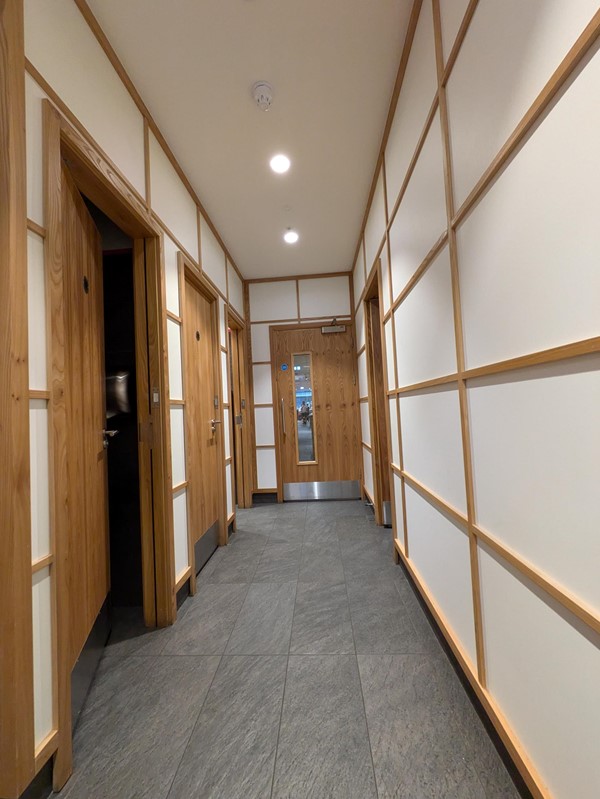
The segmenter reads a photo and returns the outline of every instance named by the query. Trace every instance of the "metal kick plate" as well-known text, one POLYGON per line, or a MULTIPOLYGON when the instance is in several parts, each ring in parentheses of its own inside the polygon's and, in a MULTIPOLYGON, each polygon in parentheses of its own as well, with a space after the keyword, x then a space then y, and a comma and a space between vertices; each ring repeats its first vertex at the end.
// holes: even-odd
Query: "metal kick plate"
POLYGON ((359 481, 321 481, 319 482, 308 482, 286 483, 283 487, 283 493, 284 501, 330 500, 352 500, 361 498, 360 487, 359 481))

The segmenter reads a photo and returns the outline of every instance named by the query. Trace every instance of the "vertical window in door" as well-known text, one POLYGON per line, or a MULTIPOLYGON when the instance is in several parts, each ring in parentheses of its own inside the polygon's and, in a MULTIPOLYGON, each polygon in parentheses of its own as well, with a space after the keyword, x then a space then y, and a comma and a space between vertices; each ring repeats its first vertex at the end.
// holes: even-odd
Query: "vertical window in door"
POLYGON ((299 353, 292 356, 294 386, 294 392, 296 428, 297 464, 317 463, 317 458, 315 429, 316 431, 316 421, 314 403, 312 359, 311 353, 299 353))

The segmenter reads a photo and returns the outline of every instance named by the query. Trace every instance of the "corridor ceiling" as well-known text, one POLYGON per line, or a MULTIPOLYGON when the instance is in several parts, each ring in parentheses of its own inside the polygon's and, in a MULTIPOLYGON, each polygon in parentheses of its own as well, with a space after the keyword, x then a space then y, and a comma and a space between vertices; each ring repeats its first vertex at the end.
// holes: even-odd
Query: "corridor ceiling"
POLYGON ((159 0, 88 0, 89 5, 220 233, 245 278, 253 278, 350 270, 389 106, 412 5, 408 0, 159 0), (250 92, 253 84, 260 80, 271 82, 274 98, 270 111, 259 111, 250 92), (282 151, 293 161, 288 174, 276 176, 268 166, 271 156, 282 151), (301 237, 296 245, 285 245, 282 235, 288 227, 296 229, 301 237))

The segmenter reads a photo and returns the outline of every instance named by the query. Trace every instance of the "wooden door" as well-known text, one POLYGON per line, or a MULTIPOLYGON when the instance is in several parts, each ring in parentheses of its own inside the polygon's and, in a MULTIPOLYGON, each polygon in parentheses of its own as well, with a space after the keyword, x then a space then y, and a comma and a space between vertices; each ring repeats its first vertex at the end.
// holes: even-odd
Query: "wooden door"
POLYGON ((356 481, 360 479, 358 406, 355 379, 355 345, 350 325, 346 325, 344 333, 323 333, 320 328, 272 329, 272 343, 276 412, 278 419, 279 445, 279 467, 281 483, 356 481), (305 390, 309 383, 302 379, 296 387, 298 375, 310 377, 312 400, 305 390), (303 400, 307 409, 302 411, 303 400))
POLYGON ((369 392, 371 399, 370 416, 373 457, 375 516, 377 524, 384 524, 384 503, 390 502, 390 472, 388 450, 386 419, 386 399, 382 341, 382 333, 379 301, 377 297, 366 301, 364 305, 366 326, 366 340, 369 392))
POLYGON ((185 292, 184 328, 186 357, 185 378, 186 413, 186 438, 189 492, 189 518, 192 546, 220 519, 222 468, 220 454, 223 433, 221 419, 221 409, 215 405, 219 395, 217 359, 219 345, 215 321, 216 303, 204 295, 193 282, 186 279, 185 292))
POLYGON ((235 479, 234 504, 241 508, 251 506, 251 502, 247 500, 249 489, 246 478, 245 449, 245 441, 244 436, 246 431, 247 417, 245 383, 245 371, 243 339, 244 331, 238 328, 230 328, 229 333, 230 356, 231 372, 230 377, 231 395, 230 399, 232 434, 232 453, 235 479))
POLYGON ((105 397, 102 260, 101 239, 87 208, 68 171, 63 164, 61 197, 62 211, 62 256, 65 305, 65 380, 67 388, 67 441, 66 464, 69 488, 69 529, 65 537, 69 612, 70 666, 74 664, 90 632, 109 590, 107 462, 103 431, 106 419, 105 397))

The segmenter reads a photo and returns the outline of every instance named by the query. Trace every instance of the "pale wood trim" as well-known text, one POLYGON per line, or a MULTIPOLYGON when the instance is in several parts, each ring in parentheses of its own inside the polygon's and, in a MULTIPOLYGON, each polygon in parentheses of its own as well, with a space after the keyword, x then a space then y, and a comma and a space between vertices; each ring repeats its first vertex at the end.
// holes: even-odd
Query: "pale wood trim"
POLYGON ((182 324, 182 316, 175 313, 167 309, 166 314, 167 318, 175 322, 180 325, 182 324))
POLYGON ((187 489, 189 484, 189 480, 185 480, 172 487, 172 491, 173 495, 178 494, 187 489))
POLYGON ((35 773, 37 774, 50 758, 57 750, 59 741, 58 730, 54 729, 42 740, 35 750, 35 773))
POLYGON ((290 275, 284 275, 275 277, 253 278, 244 281, 247 285, 262 283, 282 282, 289 281, 296 281, 310 279, 327 278, 345 276, 352 277, 352 271, 346 271, 342 271, 319 273, 313 273, 290 275))
POLYGON ((442 85, 446 86, 452 70, 459 54, 478 4, 479 0, 470 0, 453 45, 444 68, 442 76, 442 85))
POLYGON ((257 488, 253 489, 253 493, 256 494, 270 494, 277 493, 277 488, 278 487, 275 486, 268 488, 257 488))
POLYGON ((170 399, 168 404, 172 407, 185 407, 186 403, 185 399, 170 399))
MULTIPOLYGON (((366 344, 363 344, 357 352, 356 355, 358 359, 366 350, 366 344)), ((365 328, 365 333, 366 331, 366 326, 365 328)))
POLYGON ((500 173, 523 145, 552 106, 577 69, 600 37, 600 9, 594 15, 589 23, 548 81, 506 142, 451 220, 452 227, 456 228, 484 195, 500 173))
POLYGON ((575 358, 600 352, 600 336, 599 336, 540 351, 471 369, 465 369, 463 375, 464 379, 468 380, 551 363, 575 358))
POLYGON ((251 366, 260 365, 271 365, 271 361, 252 361, 251 364, 251 366))
POLYGON ((448 242, 448 232, 444 230, 399 294, 391 305, 390 312, 393 314, 415 287, 428 269, 441 252, 448 242))
POLYGON ((150 154, 150 150, 149 127, 147 118, 144 115, 143 122, 144 128, 143 132, 144 138, 144 166, 145 188, 145 195, 146 205, 149 211, 152 207, 151 196, 151 177, 150 154))
POLYGON ((446 502, 441 496, 434 492, 425 485, 403 469, 395 469, 396 473, 403 477, 407 484, 421 495, 425 499, 445 515, 450 516, 454 522, 461 527, 467 532, 468 524, 468 520, 467 516, 453 506, 446 502))
POLYGON ((228 456, 230 457, 225 458, 225 466, 227 466, 231 464, 233 459, 232 460, 232 456, 228 456))
POLYGON ((31 569, 32 575, 52 565, 54 561, 54 557, 53 552, 32 562, 31 569))
POLYGON ((178 592, 183 586, 191 577, 193 570, 192 566, 190 564, 176 581, 174 585, 174 591, 176 595, 178 592))
POLYGON ((388 396, 403 395, 424 391, 430 388, 446 385, 458 382, 460 376, 456 373, 452 374, 430 379, 413 384, 406 385, 392 390, 388 393, 388 396))
POLYGON ((426 583, 411 560, 405 556, 400 544, 396 539, 395 546, 402 561, 453 653, 501 739, 535 799, 553 799, 542 779, 489 691, 480 684, 470 659, 462 647, 456 634, 448 622, 437 603, 426 587, 426 583))
POLYGON ((42 400, 49 400, 51 396, 50 390, 29 389, 29 399, 31 400, 35 399, 42 400))
POLYGON ((272 450, 276 449, 276 445, 274 444, 272 445, 256 445, 255 448, 257 450, 272 450))
POLYGON ((373 451, 372 446, 363 441, 361 441, 361 445, 364 449, 368 450, 372 455, 373 453, 373 451))
POLYGON ((367 396, 368 397, 363 397, 359 398, 359 403, 365 403, 369 402, 369 397, 367 396))
POLYGON ((301 318, 300 299, 299 281, 297 279, 295 282, 296 294, 297 316, 299 322, 301 318))
POLYGON ((296 323, 298 318, 294 317, 290 318, 276 320, 270 319, 272 320, 254 320, 250 318, 249 324, 252 325, 259 325, 257 324, 264 325, 262 324, 272 325, 286 323, 296 323))
POLYGON ((228 352, 228 348, 222 345, 220 345, 220 351, 227 354, 228 352))
POLYGON ((274 407, 274 403, 257 403, 253 405, 253 408, 272 408, 274 407))
POLYGON ((357 244, 352 261, 352 265, 356 263, 363 238, 366 225, 376 187, 378 176, 396 109, 405 74, 423 0, 414 0, 405 38, 402 47, 401 57, 391 98, 381 142, 367 201, 366 208, 361 225, 357 244))
POLYGON ((32 232, 33 232, 42 238, 46 238, 46 228, 27 217, 27 229, 32 232))

